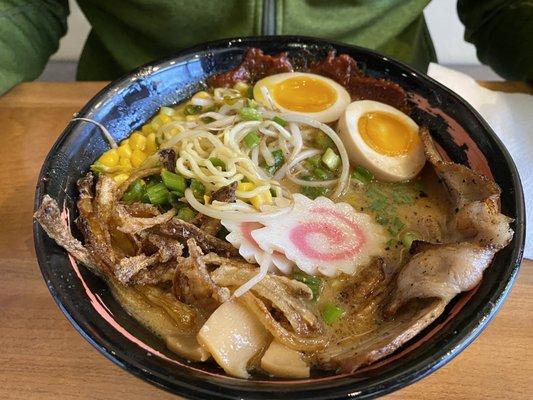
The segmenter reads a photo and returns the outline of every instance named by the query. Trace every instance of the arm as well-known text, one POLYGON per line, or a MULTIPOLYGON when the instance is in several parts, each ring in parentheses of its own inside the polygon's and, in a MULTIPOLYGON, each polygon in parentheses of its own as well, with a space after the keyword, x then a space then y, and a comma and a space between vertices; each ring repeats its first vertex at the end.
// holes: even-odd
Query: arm
POLYGON ((69 12, 67 0, 0 0, 0 95, 21 81, 35 79, 40 75, 50 55, 57 51, 60 38, 65 34, 67 27, 66 20, 69 12))
POLYGON ((465 26, 465 39, 476 46, 478 58, 482 62, 489 65, 499 74, 507 79, 514 80, 533 81, 533 2, 529 0, 458 0, 458 15, 465 26))

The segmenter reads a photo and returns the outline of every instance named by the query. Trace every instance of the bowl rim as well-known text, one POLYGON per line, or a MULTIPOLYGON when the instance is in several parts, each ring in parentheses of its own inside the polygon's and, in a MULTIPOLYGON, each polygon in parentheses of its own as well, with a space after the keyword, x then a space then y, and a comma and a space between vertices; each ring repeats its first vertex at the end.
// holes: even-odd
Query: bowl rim
MULTIPOLYGON (((290 43, 350 48, 357 52, 370 54, 413 74, 426 85, 431 84, 457 100, 476 118, 488 137, 502 153, 506 164, 510 170, 515 194, 516 219, 519 223, 515 224, 515 245, 506 266, 506 279, 499 282, 497 287, 493 290, 488 301, 472 319, 458 330, 454 338, 433 354, 431 358, 425 357, 406 368, 391 375, 381 382, 366 387, 361 391, 354 391, 354 382, 345 377, 346 382, 329 388, 331 395, 319 394, 317 398, 337 399, 354 397, 367 399, 387 394, 416 382, 443 366, 454 358, 476 338, 498 312, 513 286, 521 264, 525 239, 525 206, 521 182, 516 166, 507 149, 488 124, 474 108, 459 95, 426 74, 416 70, 408 65, 370 49, 337 41, 300 35, 279 35, 277 36, 257 36, 235 37, 206 42, 178 51, 167 57, 147 63, 111 82, 95 94, 80 110, 76 115, 85 116, 95 110, 99 102, 105 98, 112 89, 125 87, 131 81, 131 77, 143 73, 148 69, 168 67, 175 59, 188 56, 192 58, 197 53, 211 49, 230 48, 234 45, 244 46, 254 42, 282 42, 286 48, 290 43)), ((65 306, 60 295, 52 284, 48 283, 48 272, 46 262, 46 247, 42 244, 43 233, 38 223, 33 220, 33 232, 35 252, 42 276, 54 300, 62 312, 77 331, 104 356, 115 364, 139 378, 169 392, 192 398, 202 398, 196 387, 185 384, 174 377, 173 382, 145 368, 139 368, 126 353, 118 350, 111 352, 103 339, 98 340, 92 337, 90 332, 83 326, 87 323, 79 315, 65 306)), ((38 208, 44 193, 44 185, 43 178, 49 169, 55 154, 62 144, 70 135, 75 122, 70 121, 47 154, 38 178, 34 201, 34 212, 38 208)), ((301 391, 295 390, 297 385, 288 389, 280 385, 265 387, 264 391, 248 391, 242 386, 243 395, 250 395, 254 398, 262 398, 260 394, 275 391, 295 394, 305 392, 312 395, 314 389, 324 389, 323 385, 308 383, 301 391)), ((232 398, 230 394, 225 396, 218 392, 211 392, 213 398, 232 398)))

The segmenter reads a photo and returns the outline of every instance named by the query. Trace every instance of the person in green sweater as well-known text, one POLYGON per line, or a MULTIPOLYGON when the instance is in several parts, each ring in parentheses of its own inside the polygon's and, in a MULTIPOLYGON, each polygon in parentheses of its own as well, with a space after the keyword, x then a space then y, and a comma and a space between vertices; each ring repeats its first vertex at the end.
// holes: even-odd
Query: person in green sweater
MULTIPOLYGON (((298 34, 332 39, 373 49, 405 62, 420 70, 426 70, 429 62, 436 61, 436 55, 422 12, 430 0, 188 0, 76 0, 92 26, 79 61, 77 76, 78 80, 112 80, 143 64, 169 55, 179 50, 202 42, 228 37, 242 36, 298 34)), ((68 0, 0 0, 0 95, 19 82, 35 79, 40 75, 49 58, 58 48, 60 38, 67 32, 68 0)), ((476 46, 479 59, 507 79, 533 81, 533 0, 458 0, 459 15, 466 28, 465 39, 476 46)))

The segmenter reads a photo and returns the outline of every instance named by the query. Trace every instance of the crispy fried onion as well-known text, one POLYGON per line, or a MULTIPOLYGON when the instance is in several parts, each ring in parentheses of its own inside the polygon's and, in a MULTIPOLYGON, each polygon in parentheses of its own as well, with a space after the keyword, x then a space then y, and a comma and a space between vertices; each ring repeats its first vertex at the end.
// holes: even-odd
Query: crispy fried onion
POLYGON ((281 343, 295 350, 304 351, 314 351, 324 348, 327 344, 328 340, 324 335, 310 336, 309 337, 297 334, 288 330, 274 318, 270 311, 263 301, 250 292, 247 292, 237 299, 254 313, 259 320, 272 335, 281 343))
POLYGON ((56 241, 57 244, 67 250, 70 255, 88 267, 94 273, 101 276, 102 272, 99 267, 95 264, 90 254, 80 241, 73 237, 68 227, 63 221, 61 217, 61 212, 56 201, 48 195, 45 195, 38 210, 35 212, 34 217, 45 231, 49 237, 56 241))
POLYGON ((69 228, 63 224, 57 203, 48 196, 43 197, 43 202, 35 217, 51 237, 68 250, 70 254, 100 276, 112 275, 122 284, 157 284, 171 281, 178 257, 182 254, 183 246, 175 239, 152 233, 141 232, 150 227, 154 219, 161 215, 154 206, 139 204, 126 206, 117 202, 118 191, 115 182, 109 177, 101 176, 97 182, 94 196, 92 187, 94 179, 91 173, 77 182, 81 194, 77 204, 80 214, 77 222, 85 237, 85 246, 71 235, 69 228), (129 241, 137 246, 136 254, 132 255, 117 245, 117 241, 126 242, 126 248, 129 241), (143 227, 141 231, 137 229, 126 230, 127 234, 115 228, 117 220, 129 226, 143 227), (123 219, 117 218, 117 208, 118 214, 122 213, 123 219), (129 217, 133 222, 126 221, 126 213, 129 217), (139 235, 131 234, 140 231, 139 235))
MULTIPOLYGON (((125 286, 107 265, 102 264, 102 259, 98 254, 99 249, 105 248, 105 244, 101 243, 102 238, 99 234, 86 239, 92 243, 87 242, 85 246, 73 236, 66 222, 62 217, 60 209, 56 201, 46 194, 34 216, 49 236, 65 249, 69 254, 107 282, 110 286, 114 294, 122 304, 127 304, 134 317, 150 326, 159 336, 164 337, 173 334, 188 332, 196 326, 196 314, 193 309, 177 300, 171 295, 152 285, 167 281, 171 281, 176 264, 168 262, 162 264, 154 263, 154 268, 140 270, 137 266, 136 273, 130 275, 130 286, 125 286)), ((140 255, 136 257, 122 258, 119 263, 139 261, 148 267, 147 259, 169 260, 181 253, 182 247, 178 242, 169 243, 168 239, 159 237, 155 235, 147 235, 147 245, 157 246, 160 250, 152 256, 140 255)), ((94 222, 91 188, 93 178, 91 174, 80 181, 80 209, 82 224, 88 225, 94 222), (90 222, 84 219, 91 218, 90 222)))
POLYGON ((142 231, 167 222, 176 214, 176 210, 173 208, 166 212, 152 217, 136 217, 129 213, 127 205, 117 204, 114 210, 114 216, 119 222, 117 229, 122 232, 132 235, 134 235, 142 231))
MULTIPOLYGON (((303 335, 307 335, 321 331, 321 326, 318 319, 306 306, 301 299, 311 300, 313 295, 311 289, 303 283, 285 277, 273 275, 266 275, 262 280, 253 287, 251 289, 255 294, 271 302, 272 306, 282 312, 296 333, 303 335)), ((245 269, 234 266, 223 264, 210 275, 213 281, 220 286, 239 287, 257 274, 257 268, 249 268, 245 269)))
POLYGON ((122 258, 115 267, 115 274, 119 281, 124 284, 128 284, 132 281, 137 284, 153 284, 172 281, 174 271, 178 257, 182 255, 183 247, 179 242, 173 239, 153 234, 147 234, 146 241, 158 250, 153 255, 147 255, 143 253, 134 256, 122 258), (156 266, 153 270, 148 268, 156 266))
POLYGON ((187 222, 176 218, 172 218, 167 222, 154 227, 153 231, 157 233, 177 239, 184 243, 192 238, 195 239, 195 243, 204 253, 215 252, 215 253, 230 257, 240 257, 237 249, 227 242, 205 232, 193 224, 187 222))
POLYGON ((227 301, 230 297, 230 293, 229 289, 217 286, 210 277, 204 258, 203 250, 199 247, 194 239, 187 239, 187 245, 189 253, 189 257, 180 260, 175 271, 172 290, 177 299, 188 304, 194 304, 206 300, 213 299, 219 303, 227 301))
MULTIPOLYGON (((296 350, 313 351, 321 348, 326 345, 327 339, 323 334, 323 328, 319 320, 306 306, 302 300, 311 300, 312 292, 308 286, 298 281, 275 275, 268 275, 250 290, 255 294, 249 293, 238 299, 255 314, 268 331, 272 333, 282 343, 296 350)), ((230 287, 232 291, 257 274, 257 266, 238 259, 223 257, 214 253, 204 255, 194 239, 189 239, 187 243, 190 256, 180 261, 175 273, 173 284, 173 291, 176 297, 187 304, 199 304, 204 305, 208 302, 215 300, 217 305, 230 299, 230 287)))
POLYGON ((110 177, 102 176, 97 182, 94 195, 92 187, 93 179, 92 174, 89 174, 78 181, 78 186, 81 195, 77 205, 80 214, 77 223, 85 238, 85 246, 89 253, 94 264, 96 264, 100 270, 108 272, 113 270, 113 267, 117 260, 117 256, 112 245, 108 222, 116 199, 116 184, 110 177))

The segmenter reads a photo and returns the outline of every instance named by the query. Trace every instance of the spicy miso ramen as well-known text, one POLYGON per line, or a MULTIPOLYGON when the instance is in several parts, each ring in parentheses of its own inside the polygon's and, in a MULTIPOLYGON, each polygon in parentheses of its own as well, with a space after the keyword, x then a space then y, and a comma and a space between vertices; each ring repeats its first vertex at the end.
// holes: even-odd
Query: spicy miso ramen
POLYGON ((164 341, 176 357, 197 362, 218 364, 228 375, 247 379, 253 373, 293 379, 310 377, 315 370, 351 372, 389 355, 434 321, 453 297, 476 286, 496 252, 512 240, 511 219, 499 213, 499 188, 494 182, 464 166, 443 160, 433 143, 430 132, 411 118, 407 93, 395 83, 366 76, 350 56, 330 54, 324 59, 311 63, 306 71, 294 71, 287 54, 270 56, 251 48, 237 68, 208 78, 206 87, 179 105, 163 105, 155 116, 117 144, 99 123, 111 145, 78 183, 79 190, 77 223, 83 236, 81 241, 72 236, 55 200, 45 195, 35 217, 48 234, 90 270, 105 280, 126 311, 164 341))

